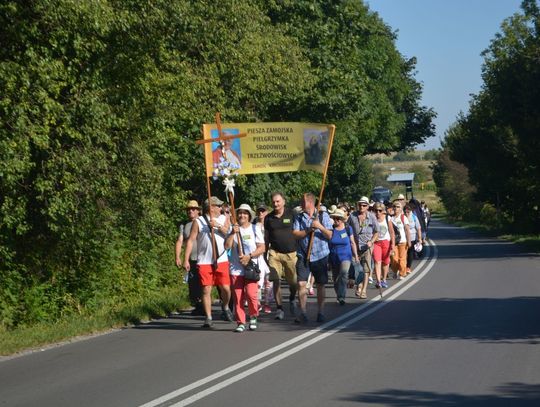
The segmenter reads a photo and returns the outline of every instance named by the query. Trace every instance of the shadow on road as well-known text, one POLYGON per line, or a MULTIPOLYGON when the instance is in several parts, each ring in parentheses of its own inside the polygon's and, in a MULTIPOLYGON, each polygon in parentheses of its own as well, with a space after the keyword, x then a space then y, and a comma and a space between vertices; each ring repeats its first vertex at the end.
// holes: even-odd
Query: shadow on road
POLYGON ((346 328, 344 332, 356 332, 359 339, 365 340, 382 338, 419 340, 424 339, 439 339, 443 340, 460 339, 468 339, 484 342, 529 344, 534 345, 540 344, 540 315, 537 311, 540 307, 540 297, 517 297, 500 299, 486 298, 460 299, 446 298, 423 300, 396 300, 387 306, 383 312, 390 317, 379 314, 377 318, 368 318, 360 325, 354 325, 346 328))
POLYGON ((466 395, 454 393, 439 393, 424 391, 387 389, 376 392, 371 392, 340 398, 339 401, 349 401, 367 404, 408 407, 417 407, 432 406, 445 407, 478 406, 503 407, 514 406, 538 406, 540 398, 540 385, 536 384, 514 383, 508 383, 494 389, 495 394, 491 395, 466 395))

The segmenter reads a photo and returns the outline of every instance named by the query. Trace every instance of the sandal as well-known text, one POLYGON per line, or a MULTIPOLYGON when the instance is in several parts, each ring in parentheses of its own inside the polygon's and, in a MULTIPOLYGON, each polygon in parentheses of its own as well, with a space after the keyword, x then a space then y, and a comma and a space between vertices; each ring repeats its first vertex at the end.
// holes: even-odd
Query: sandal
POLYGON ((367 298, 367 294, 364 292, 363 291, 360 295, 361 300, 362 299, 366 299, 367 298))

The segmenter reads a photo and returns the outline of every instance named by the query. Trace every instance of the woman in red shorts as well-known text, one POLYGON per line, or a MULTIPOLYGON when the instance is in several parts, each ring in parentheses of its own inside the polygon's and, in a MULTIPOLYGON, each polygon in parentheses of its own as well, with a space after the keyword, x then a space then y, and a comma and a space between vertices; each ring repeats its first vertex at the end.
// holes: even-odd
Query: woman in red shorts
POLYGON ((394 230, 390 220, 386 217, 386 208, 381 202, 376 202, 373 207, 380 229, 378 240, 375 243, 373 249, 373 258, 375 265, 376 287, 388 288, 386 280, 389 270, 390 258, 391 254, 395 247, 395 239, 394 230))

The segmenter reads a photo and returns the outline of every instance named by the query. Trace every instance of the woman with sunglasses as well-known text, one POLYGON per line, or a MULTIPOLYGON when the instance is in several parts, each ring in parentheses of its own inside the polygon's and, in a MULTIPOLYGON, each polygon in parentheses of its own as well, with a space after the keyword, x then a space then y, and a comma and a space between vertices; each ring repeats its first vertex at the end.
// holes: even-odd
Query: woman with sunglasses
POLYGON ((394 216, 391 218, 392 222, 396 227, 397 232, 395 238, 396 243, 393 256, 391 262, 391 266, 394 273, 394 277, 400 280, 406 276, 406 271, 407 251, 410 246, 411 248, 411 243, 408 219, 403 212, 403 205, 400 200, 395 200, 393 204, 394 216))
POLYGON ((352 260, 359 262, 356 245, 353 232, 350 226, 345 224, 346 215, 342 209, 335 209, 330 215, 334 222, 332 234, 330 241, 330 251, 329 260, 332 270, 334 285, 334 289, 336 293, 337 299, 340 305, 345 305, 345 300, 350 267, 352 260))
MULTIPOLYGON (((394 229, 387 215, 385 206, 382 203, 378 202, 374 204, 373 209, 376 215, 380 230, 377 241, 375 242, 373 250, 373 256, 375 267, 376 287, 388 288, 386 280, 388 275, 390 262, 390 255, 395 247, 395 240, 394 229)), ((366 298, 365 292, 360 294, 360 298, 366 298)))

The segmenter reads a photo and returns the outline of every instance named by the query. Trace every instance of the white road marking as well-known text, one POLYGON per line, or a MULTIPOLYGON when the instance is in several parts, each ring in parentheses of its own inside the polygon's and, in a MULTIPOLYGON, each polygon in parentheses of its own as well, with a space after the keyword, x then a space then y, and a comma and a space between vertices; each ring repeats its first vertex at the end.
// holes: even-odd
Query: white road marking
MULTIPOLYGON (((385 297, 376 296, 364 304, 320 326, 248 359, 238 363, 204 378, 160 397, 139 407, 156 407, 192 390, 231 373, 293 344, 316 334, 321 334, 251 368, 197 393, 174 404, 169 404, 170 407, 180 407, 189 405, 253 374, 286 358, 318 342, 365 318, 393 301, 416 284, 429 272, 436 262, 438 250, 436 245, 431 239, 429 245, 434 251, 433 256, 425 268, 410 282, 400 289, 401 284, 408 280, 402 280, 384 292, 385 297), (327 328, 344 320, 346 321, 333 329, 320 333, 327 328), (375 301, 380 303, 363 313, 361 312, 375 301), (394 294, 389 296, 392 292, 398 290, 394 294)), ((416 268, 421 269, 428 261, 424 258, 416 268)))

